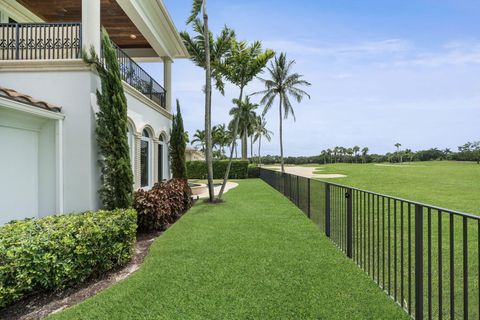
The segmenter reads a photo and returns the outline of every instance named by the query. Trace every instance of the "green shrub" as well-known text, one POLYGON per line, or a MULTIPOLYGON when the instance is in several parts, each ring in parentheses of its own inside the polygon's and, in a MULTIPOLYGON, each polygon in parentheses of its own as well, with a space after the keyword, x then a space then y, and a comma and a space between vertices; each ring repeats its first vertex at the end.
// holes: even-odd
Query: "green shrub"
POLYGON ((134 196, 134 207, 138 213, 138 229, 142 231, 150 231, 154 230, 161 231, 166 229, 169 225, 173 223, 185 213, 192 205, 192 193, 187 181, 182 179, 172 179, 168 181, 156 184, 152 189, 147 191, 141 190, 137 191, 134 196))
MULTIPOLYGON (((187 173, 189 179, 207 179, 207 167, 205 161, 188 161, 187 164, 187 173)), ((231 169, 229 175, 229 179, 246 179, 248 176, 248 168, 249 162, 244 160, 236 160, 232 162, 231 169)), ((228 163, 228 160, 217 160, 213 162, 214 179, 223 179, 225 174, 228 163)))
POLYGON ((254 164, 250 164, 249 166, 248 164, 248 178, 259 178, 260 176, 260 170, 258 166, 259 165, 254 164))
POLYGON ((134 209, 123 210, 90 212, 79 214, 75 214, 51 216, 39 219, 31 219, 12 222, 0 228, 0 309, 32 292, 46 290, 51 291, 82 282, 90 277, 100 275, 114 267, 126 264, 131 258, 136 237, 137 217, 134 209))

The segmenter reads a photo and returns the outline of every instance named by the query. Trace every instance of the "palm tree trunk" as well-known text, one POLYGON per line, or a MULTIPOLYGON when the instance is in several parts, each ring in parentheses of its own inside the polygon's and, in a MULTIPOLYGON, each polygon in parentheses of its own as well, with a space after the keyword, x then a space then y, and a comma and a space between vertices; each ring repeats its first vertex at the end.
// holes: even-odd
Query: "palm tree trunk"
POLYGON ((236 143, 234 147, 235 151, 235 158, 237 159, 238 158, 238 154, 237 145, 236 143))
MULTIPOLYGON (((229 162, 226 169, 225 174, 221 188, 218 195, 218 200, 222 199, 225 188, 228 181, 230 171, 233 158, 233 149, 231 153, 230 152, 229 162)), ((236 150, 236 145, 238 130, 240 117, 237 117, 234 124, 233 133, 233 141, 232 141, 234 149, 236 150)), ((243 87, 240 87, 240 93, 238 101, 242 101, 243 97, 243 87)))
POLYGON ((261 166, 261 134, 259 138, 258 153, 258 165, 261 166))
POLYGON ((242 135, 241 144, 242 156, 242 160, 248 160, 248 145, 247 134, 246 132, 242 135))
POLYGON ((250 142, 251 156, 252 162, 254 161, 253 146, 253 133, 250 137, 250 142))
POLYGON ((203 0, 203 5, 204 34, 205 42, 205 58, 206 72, 205 77, 206 77, 205 100, 205 112, 206 154, 207 172, 209 195, 209 201, 213 202, 214 198, 213 175, 213 156, 212 143, 211 120, 211 101, 212 93, 211 76, 210 53, 208 22, 207 5, 206 7, 207 0, 203 0))
POLYGON ((284 173, 285 173, 284 165, 283 148, 283 127, 282 120, 283 122, 282 111, 282 97, 280 94, 279 111, 279 127, 280 143, 280 147, 281 167, 281 172, 284 173))

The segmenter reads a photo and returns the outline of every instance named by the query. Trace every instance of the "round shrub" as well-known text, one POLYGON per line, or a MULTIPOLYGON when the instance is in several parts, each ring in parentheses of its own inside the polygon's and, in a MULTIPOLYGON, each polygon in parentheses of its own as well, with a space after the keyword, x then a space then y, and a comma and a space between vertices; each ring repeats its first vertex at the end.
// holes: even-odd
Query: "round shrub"
POLYGON ((138 215, 138 227, 140 231, 161 231, 166 229, 169 225, 173 223, 185 213, 192 205, 192 193, 187 181, 180 179, 173 179, 166 182, 158 183, 149 191, 140 190, 135 193, 134 200, 134 207, 137 211, 138 215))

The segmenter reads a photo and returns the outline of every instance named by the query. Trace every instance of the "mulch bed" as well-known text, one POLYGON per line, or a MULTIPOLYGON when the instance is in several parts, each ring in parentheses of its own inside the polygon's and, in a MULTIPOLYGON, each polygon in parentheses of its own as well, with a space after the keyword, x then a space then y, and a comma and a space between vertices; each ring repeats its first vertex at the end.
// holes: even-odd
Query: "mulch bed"
POLYGON ((137 270, 140 266, 148 252, 150 246, 156 238, 162 234, 161 232, 156 232, 152 233, 138 235, 134 254, 131 261, 125 266, 121 268, 112 270, 99 278, 91 279, 84 283, 55 292, 40 292, 29 295, 16 303, 0 311, 0 319, 9 319, 22 320, 41 319, 47 316, 79 303, 103 290, 124 279, 137 270))

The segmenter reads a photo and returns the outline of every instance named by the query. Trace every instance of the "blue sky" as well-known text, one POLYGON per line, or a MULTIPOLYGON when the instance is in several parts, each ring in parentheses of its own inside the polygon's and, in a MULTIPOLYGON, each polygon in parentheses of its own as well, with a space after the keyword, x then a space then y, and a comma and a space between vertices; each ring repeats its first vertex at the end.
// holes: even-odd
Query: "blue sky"
MULTIPOLYGON (((302 0, 293 1, 273 0, 209 0, 210 21, 214 34, 225 24, 235 29, 238 38, 249 41, 260 40, 265 46, 278 52, 285 51, 290 59, 296 59, 295 69, 314 85, 308 89, 313 99, 294 106, 298 120, 289 119, 285 122, 284 139, 286 155, 318 155, 322 149, 337 146, 368 146, 372 152, 382 153, 394 150, 396 141, 402 143, 403 147, 415 150, 433 147, 456 149, 463 142, 480 139, 480 2, 476 0, 302 0)), ((203 126, 203 71, 187 60, 178 60, 173 65, 173 98, 180 98, 186 127, 191 134, 203 126)), ((231 99, 238 96, 238 89, 228 86, 225 97, 215 93, 213 100, 213 124, 229 122, 228 111, 231 107, 231 99)), ((190 12, 191 0, 164 0, 179 30, 188 30, 185 21, 190 12)), ((263 147, 262 154, 278 154, 278 108, 272 108, 267 117, 269 127, 275 134, 272 142, 263 147)), ((158 79, 162 79, 162 64, 152 64, 145 67, 158 79)), ((249 94, 263 88, 257 80, 246 89, 249 94)))

